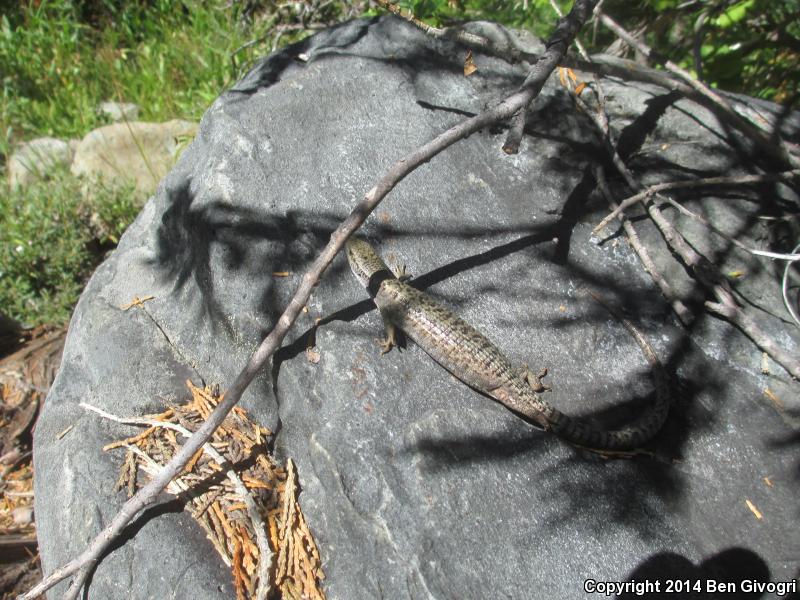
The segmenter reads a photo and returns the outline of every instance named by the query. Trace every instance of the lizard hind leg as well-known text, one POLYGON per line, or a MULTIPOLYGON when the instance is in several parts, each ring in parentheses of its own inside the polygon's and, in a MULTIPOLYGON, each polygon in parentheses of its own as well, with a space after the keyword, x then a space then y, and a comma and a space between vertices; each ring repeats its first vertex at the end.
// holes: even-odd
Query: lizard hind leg
POLYGON ((546 367, 541 369, 538 373, 534 374, 529 368, 527 364, 523 364, 520 370, 519 375, 520 379, 528 384, 534 392, 541 393, 552 390, 551 386, 542 382, 542 379, 548 374, 548 370, 546 367))
POLYGON ((506 386, 501 386, 487 391, 488 395, 495 399, 509 409, 526 417, 543 429, 548 430, 552 427, 547 417, 546 410, 541 410, 547 406, 537 399, 534 403, 530 402, 521 401, 518 395, 514 393, 506 386))

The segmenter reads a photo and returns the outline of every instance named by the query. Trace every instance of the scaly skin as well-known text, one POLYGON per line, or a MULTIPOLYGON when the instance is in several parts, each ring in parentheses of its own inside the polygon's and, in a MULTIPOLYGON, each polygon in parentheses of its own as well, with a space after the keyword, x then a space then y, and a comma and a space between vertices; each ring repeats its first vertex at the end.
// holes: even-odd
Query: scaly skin
POLYGON ((654 436, 664 423, 669 409, 669 397, 665 373, 656 356, 643 337, 631 324, 623 319, 623 323, 632 333, 651 364, 656 381, 657 398, 648 411, 629 426, 614 430, 598 429, 584 421, 567 416, 543 400, 536 392, 543 388, 527 370, 516 369, 499 349, 481 333, 462 319, 435 301, 432 297, 396 278, 368 243, 360 238, 347 241, 346 250, 352 271, 362 284, 369 289, 383 318, 387 332, 384 353, 394 345, 394 328, 398 327, 436 361, 460 380, 477 390, 494 398, 511 410, 522 415, 573 444, 597 450, 624 450, 638 447, 654 436))

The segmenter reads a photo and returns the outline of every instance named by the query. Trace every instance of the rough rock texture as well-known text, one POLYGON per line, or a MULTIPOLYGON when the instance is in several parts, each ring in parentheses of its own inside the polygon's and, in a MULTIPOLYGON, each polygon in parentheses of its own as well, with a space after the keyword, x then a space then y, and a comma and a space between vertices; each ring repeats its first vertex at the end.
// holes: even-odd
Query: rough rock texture
POLYGON ((151 194, 161 180, 173 166, 183 138, 195 136, 197 124, 180 120, 173 120, 163 123, 129 122, 113 124, 93 130, 83 138, 77 148, 71 170, 73 174, 110 181, 117 179, 124 179, 135 183, 137 190, 145 194, 151 194))
POLYGON ((60 166, 69 166, 73 157, 73 150, 67 141, 49 137, 44 137, 31 140, 20 145, 11 156, 8 162, 8 181, 10 187, 24 187, 45 176, 54 169, 60 166))
MULTIPOLYGON (((681 328, 621 237, 597 245, 589 231, 606 213, 591 172, 601 153, 587 121, 555 78, 537 99, 520 155, 503 154, 504 129, 482 131, 426 164, 396 187, 365 228, 388 260, 405 263, 418 282, 486 333, 515 361, 551 368, 549 400, 571 413, 615 420, 652 400, 652 385, 643 356, 619 323, 575 290, 587 284, 627 309, 674 375, 675 407, 650 459, 604 460, 584 455, 457 382, 414 346, 380 357, 374 339, 380 335, 380 319, 341 257, 332 265, 275 362, 246 392, 243 405, 267 426, 279 429, 276 452, 295 459, 303 488, 301 503, 323 554, 328 598, 584 598, 584 580, 745 578, 783 580, 797 575, 798 418, 797 387, 776 364, 763 375, 761 353, 731 325, 703 316, 689 329, 681 328), (310 330, 317 317, 325 318, 315 336, 320 362, 305 359, 310 330), (747 500, 764 515, 756 520, 747 500)), ((87 287, 73 318, 61 368, 35 432, 36 514, 44 569, 48 572, 83 548, 124 502, 112 490, 121 456, 102 454, 101 446, 132 431, 81 410, 83 401, 121 415, 152 412, 187 395, 183 380, 229 383, 282 310, 306 268, 337 223, 393 161, 518 85, 522 71, 478 54, 476 75, 462 76, 463 51, 431 41, 402 21, 356 21, 326 31, 266 59, 207 111, 197 137, 87 287), (155 295, 143 309, 119 309, 135 296, 155 295)), ((632 166, 648 181, 744 172, 753 159, 729 145, 711 113, 660 88, 607 80, 609 110, 632 166)), ((137 522, 93 576, 88 598, 231 598, 229 576, 191 519, 166 499, 137 522)), ((744 271, 736 283, 764 327, 792 352, 798 352, 798 332, 783 320, 775 267, 739 253, 683 219, 675 219, 698 247, 709 250, 726 271, 744 271)), ((750 245, 766 246, 772 222, 753 218, 758 211, 773 215, 798 198, 781 185, 687 202, 750 245)), ((658 262, 691 296, 697 294, 652 230, 640 224, 658 262)), ((772 105, 752 104, 767 119, 776 112, 772 105)))

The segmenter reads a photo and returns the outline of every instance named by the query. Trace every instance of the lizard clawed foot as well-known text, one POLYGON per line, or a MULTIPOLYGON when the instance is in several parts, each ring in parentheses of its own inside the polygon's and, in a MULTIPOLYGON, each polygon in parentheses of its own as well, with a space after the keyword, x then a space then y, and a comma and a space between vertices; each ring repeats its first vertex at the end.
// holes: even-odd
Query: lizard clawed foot
POLYGON ((541 393, 552 390, 550 385, 545 384, 541 381, 548 373, 548 369, 544 368, 539 371, 539 373, 535 374, 530 370, 527 364, 523 364, 519 377, 529 385, 534 392, 541 393))
POLYGON ((396 332, 396 328, 391 324, 387 324, 385 328, 386 336, 384 339, 380 339, 376 340, 381 347, 381 355, 388 353, 393 347, 397 346, 396 332))
POLYGON ((381 356, 391 351, 395 344, 393 340, 388 337, 384 339, 380 339, 376 338, 376 342, 378 343, 381 348, 381 356))
POLYGON ((401 264, 396 267, 397 271, 396 276, 399 281, 404 282, 408 281, 412 278, 411 274, 407 273, 405 264, 401 264))

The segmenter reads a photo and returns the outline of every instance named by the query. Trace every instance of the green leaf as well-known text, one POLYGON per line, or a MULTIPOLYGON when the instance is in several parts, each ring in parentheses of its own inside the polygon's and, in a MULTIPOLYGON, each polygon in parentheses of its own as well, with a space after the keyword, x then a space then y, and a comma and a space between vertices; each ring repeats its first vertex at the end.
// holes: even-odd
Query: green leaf
POLYGON ((746 18, 747 12, 755 4, 755 0, 744 0, 734 5, 729 8, 713 21, 715 25, 723 29, 728 28, 746 18))

